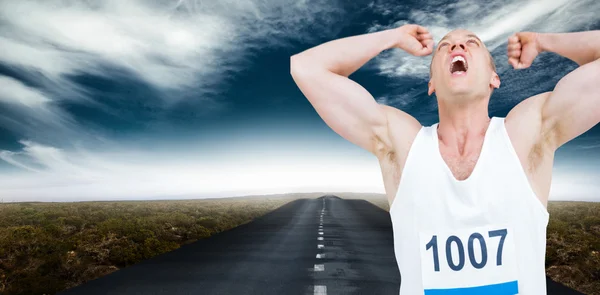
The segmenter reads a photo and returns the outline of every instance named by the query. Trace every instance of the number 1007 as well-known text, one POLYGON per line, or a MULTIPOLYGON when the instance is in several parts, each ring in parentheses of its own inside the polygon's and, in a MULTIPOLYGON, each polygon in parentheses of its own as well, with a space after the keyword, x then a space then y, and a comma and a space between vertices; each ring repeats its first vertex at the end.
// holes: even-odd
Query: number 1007
MULTIPOLYGON (((483 268, 487 264, 488 256, 486 242, 482 234, 475 232, 470 235, 467 245, 467 250, 469 258, 469 261, 474 268, 479 269, 483 268), (480 245, 481 253, 481 261, 476 260, 473 246, 475 242, 476 239, 480 245)), ((465 266, 465 251, 463 241, 458 237, 453 235, 448 237, 445 243, 446 254, 446 258, 449 268, 455 271, 459 271, 465 266), (452 245, 456 245, 458 252, 458 263, 454 262, 452 251, 452 245)), ((496 258, 496 265, 502 265, 502 254, 503 246, 507 233, 507 229, 500 229, 487 232, 490 239, 500 236, 496 258)), ((440 271, 440 266, 438 250, 438 242, 437 235, 433 235, 430 241, 426 245, 426 250, 432 249, 433 254, 434 266, 434 271, 440 271)))

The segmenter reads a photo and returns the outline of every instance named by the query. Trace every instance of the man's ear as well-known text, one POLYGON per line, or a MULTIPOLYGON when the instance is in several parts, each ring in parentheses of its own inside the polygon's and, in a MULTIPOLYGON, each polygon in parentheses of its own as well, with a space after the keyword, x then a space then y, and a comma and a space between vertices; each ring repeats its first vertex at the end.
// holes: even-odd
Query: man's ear
POLYGON ((435 92, 435 88, 433 83, 431 79, 428 84, 428 94, 430 97, 432 93, 435 92))
POLYGON ((500 80, 499 76, 494 72, 490 81, 490 85, 494 88, 499 88, 501 83, 500 80))

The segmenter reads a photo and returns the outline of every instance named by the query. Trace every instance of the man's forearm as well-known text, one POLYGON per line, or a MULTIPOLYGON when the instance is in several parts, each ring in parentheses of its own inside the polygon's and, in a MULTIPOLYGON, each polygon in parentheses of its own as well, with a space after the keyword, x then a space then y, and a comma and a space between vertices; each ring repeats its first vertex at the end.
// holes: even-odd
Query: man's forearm
POLYGON ((343 76, 348 76, 357 70, 370 60, 386 49, 394 47, 398 42, 398 38, 399 34, 397 28, 377 32, 348 37, 330 41, 292 56, 292 67, 296 66, 305 67, 315 67, 322 68, 343 76))
POLYGON ((538 36, 541 51, 553 52, 562 56, 570 59, 580 65, 580 66, 596 60, 600 58, 600 30, 593 31, 578 32, 566 33, 539 33, 538 36))

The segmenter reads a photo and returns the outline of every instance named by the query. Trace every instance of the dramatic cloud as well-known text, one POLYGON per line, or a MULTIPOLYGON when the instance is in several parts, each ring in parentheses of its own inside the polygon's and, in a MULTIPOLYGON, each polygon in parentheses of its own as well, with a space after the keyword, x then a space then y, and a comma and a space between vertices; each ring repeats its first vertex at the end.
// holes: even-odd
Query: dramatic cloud
MULTIPOLYGON (((251 56, 250 50, 257 46, 285 46, 288 41, 316 37, 313 32, 304 32, 301 24, 307 19, 312 19, 319 14, 334 14, 337 10, 335 3, 325 6, 309 1, 288 1, 284 0, 258 1, 113 1, 13 1, 0 3, 0 46, 2 50, 0 61, 27 69, 40 71, 52 79, 63 82, 65 75, 84 73, 107 75, 106 67, 115 67, 123 70, 122 75, 133 74, 160 89, 167 90, 193 88, 197 90, 210 91, 223 79, 228 71, 235 71, 243 66, 242 60, 251 56)), ((326 26, 322 33, 327 34, 326 26)))
MULTIPOLYGON (((282 193, 291 192, 339 191, 384 193, 378 161, 368 153, 358 148, 347 149, 342 146, 329 150, 320 148, 324 145, 332 146, 331 142, 319 142, 303 143, 299 141, 276 144, 262 142, 246 143, 244 151, 217 147, 200 149, 198 145, 190 143, 187 151, 150 151, 127 149, 92 153, 86 150, 67 150, 28 141, 22 141, 23 149, 18 152, 0 151, 0 158, 24 171, 0 177, 0 195, 7 201, 59 201, 176 198, 222 197, 238 195, 282 193)), ((597 182, 599 159, 576 158, 572 161, 562 160, 555 166, 550 200, 579 200, 598 201, 599 186, 597 182)))
POLYGON ((96 133, 92 130, 82 130, 78 124, 72 120, 71 116, 55 104, 51 94, 40 89, 23 84, 22 82, 13 78, 0 75, 0 106, 2 107, 0 113, 0 125, 5 128, 24 138, 34 138, 39 141, 44 142, 58 142, 70 138, 80 141, 87 139, 96 133))
POLYGON ((3 90, 0 93, 0 101, 34 108, 35 107, 42 107, 51 100, 45 96, 45 95, 36 90, 26 86, 19 81, 10 77, 0 76, 0 88, 3 90))
POLYGON ((109 141, 115 128, 104 123, 118 120, 121 125, 137 123, 141 126, 165 123, 135 118, 135 112, 147 112, 150 119, 160 116, 182 100, 197 100, 201 110, 193 110, 197 113, 221 110, 228 105, 227 98, 217 95, 238 72, 247 68, 258 50, 284 48, 297 41, 309 41, 337 30, 332 25, 343 11, 335 0, 330 2, 281 0, 215 1, 118 1, 114 0, 94 1, 51 0, 47 1, 25 1, 0 1, 0 126, 17 138, 42 144, 67 148, 76 145, 92 146, 109 141), (90 117, 74 114, 73 108, 84 109, 90 117), (100 89, 103 85, 117 85, 122 90, 100 89), (128 94, 143 89, 152 96, 128 94), (319 31, 312 30, 310 26, 319 26, 319 31), (164 102, 153 102, 156 97, 164 102))
POLYGON ((21 142, 25 146, 21 152, 0 152, 0 159, 26 170, 22 173, 8 175, 0 180, 0 193, 6 201, 58 201, 166 198, 172 197, 190 198, 290 192, 339 191, 368 192, 383 191, 377 160, 359 156, 350 162, 337 152, 316 152, 301 154, 290 149, 273 149, 266 145, 246 145, 251 151, 233 153, 209 151, 199 154, 194 152, 178 153, 176 158, 169 152, 152 153, 140 151, 126 151, 106 153, 91 153, 79 150, 68 151, 31 142, 21 142), (258 159, 256 150, 269 156, 258 159))
MULTIPOLYGON (((538 0, 524 1, 516 0, 491 2, 472 0, 468 0, 450 4, 440 5, 430 4, 413 10, 405 5, 388 2, 373 5, 374 10, 383 15, 400 15, 406 17, 391 25, 374 24, 368 31, 372 32, 395 27, 408 23, 414 23, 427 27, 433 35, 436 43, 446 34, 452 30, 462 28, 475 32, 486 44, 489 50, 493 53, 499 72, 506 71, 508 67, 505 47, 507 38, 515 32, 527 30, 541 32, 565 32, 576 30, 587 29, 590 24, 598 20, 598 16, 595 12, 600 10, 600 2, 592 0, 569 1, 565 0, 548 1, 538 0)), ((413 57, 400 50, 391 50, 376 58, 374 65, 382 74, 393 77, 404 76, 418 77, 428 79, 431 56, 425 57, 413 57)))
MULTIPOLYGON (((0 143, 10 146, 0 148, 0 162, 15 169, 0 172, 0 195, 7 201, 56 201, 165 198, 170 197, 209 197, 269 193, 323 191, 384 192, 378 162, 369 154, 347 143, 327 129, 328 133, 316 134, 327 128, 296 121, 299 130, 265 129, 227 133, 213 128, 217 125, 232 125, 253 117, 246 113, 239 122, 219 122, 213 125, 195 122, 193 140, 183 140, 176 127, 158 135, 151 126, 170 126, 173 120, 186 121, 166 110, 190 99, 198 102, 182 112, 197 113, 226 103, 233 98, 221 95, 246 69, 267 68, 271 55, 279 58, 301 50, 299 44, 312 44, 335 37, 353 21, 354 11, 346 11, 350 2, 309 0, 127 1, 24 0, 20 1, 0 1, 0 129, 12 142, 0 137, 0 143), (340 145, 328 141, 333 135, 340 145), (133 125, 132 131, 121 131, 133 125)), ((367 31, 375 31, 411 22, 427 26, 438 40, 451 29, 462 27, 473 30, 482 37, 493 52, 501 71, 507 70, 503 45, 508 35, 518 30, 563 31, 587 28, 600 9, 600 1, 586 0, 566 4, 566 0, 521 2, 514 0, 489 4, 466 0, 456 4, 435 3, 411 7, 391 1, 377 1, 364 8, 396 23, 376 23, 367 31)), ((396 50, 386 52, 371 63, 381 74, 392 77, 425 79, 430 58, 416 58, 396 50)), ((422 97, 426 89, 404 85, 403 93, 387 93, 377 98, 380 102, 403 107, 413 106, 416 97, 422 97)), ((587 198, 599 189, 589 178, 580 178, 576 197, 587 198)), ((290 100, 299 96, 296 88, 283 90, 276 85, 264 93, 290 100)), ((599 140, 592 138, 573 147, 581 153, 598 151, 599 140)), ((513 79, 511 91, 520 94, 534 85, 513 79)), ((421 113, 435 114, 435 99, 419 104, 421 113)), ((238 106, 253 114, 257 100, 238 106)), ((544 80, 556 79, 565 72, 545 73, 544 80)), ((558 184, 557 195, 567 195, 569 187, 558 184)), ((280 125, 282 121, 270 121, 265 114, 265 125, 280 125)), ((569 177, 562 172, 555 178, 558 183, 569 177)), ((505 104, 520 97, 515 96, 498 102, 505 104)), ((598 175, 597 170, 588 169, 588 175, 598 175)), ((279 119, 289 113, 276 113, 279 119)))

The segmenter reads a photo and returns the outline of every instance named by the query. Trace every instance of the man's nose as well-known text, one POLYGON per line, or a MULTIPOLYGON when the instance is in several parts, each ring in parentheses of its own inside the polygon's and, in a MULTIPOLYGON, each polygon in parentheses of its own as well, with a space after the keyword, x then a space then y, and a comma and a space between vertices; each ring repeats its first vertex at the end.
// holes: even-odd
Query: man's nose
POLYGON ((466 47, 465 46, 462 42, 458 43, 455 43, 455 44, 451 46, 450 50, 453 51, 455 50, 457 46, 461 48, 464 51, 466 47))

